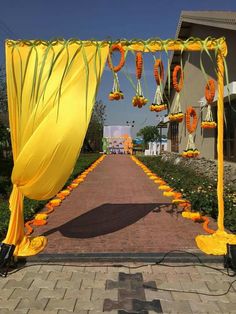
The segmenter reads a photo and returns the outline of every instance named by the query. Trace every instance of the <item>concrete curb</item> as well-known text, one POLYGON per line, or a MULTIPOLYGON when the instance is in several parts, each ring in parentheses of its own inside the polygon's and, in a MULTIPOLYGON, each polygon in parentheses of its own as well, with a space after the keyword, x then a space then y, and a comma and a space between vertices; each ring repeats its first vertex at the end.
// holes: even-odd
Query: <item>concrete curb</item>
POLYGON ((161 261, 165 263, 218 263, 223 264, 224 256, 219 256, 207 255, 202 253, 196 252, 177 252, 147 253, 84 253, 46 254, 39 254, 35 256, 29 257, 26 258, 27 263, 42 262, 107 262, 111 263, 120 262, 138 262, 153 263, 157 263, 161 261))

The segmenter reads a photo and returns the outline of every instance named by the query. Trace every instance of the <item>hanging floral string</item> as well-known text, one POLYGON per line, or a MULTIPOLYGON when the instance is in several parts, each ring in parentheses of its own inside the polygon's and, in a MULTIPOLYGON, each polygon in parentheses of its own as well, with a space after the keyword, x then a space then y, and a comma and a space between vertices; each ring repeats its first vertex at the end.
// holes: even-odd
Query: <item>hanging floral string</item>
POLYGON ((109 68, 113 71, 114 78, 112 91, 110 92, 109 96, 109 100, 113 101, 114 100, 119 100, 124 98, 124 96, 121 90, 120 91, 120 86, 118 77, 117 72, 121 70, 125 63, 125 52, 123 48, 120 44, 115 44, 111 46, 109 55, 107 60, 109 68), (114 51, 119 51, 120 53, 120 60, 118 65, 117 66, 113 66, 111 56, 114 51))
POLYGON ((196 148, 194 141, 193 135, 192 134, 196 131, 197 125, 197 114, 194 108, 192 107, 188 107, 186 113, 186 123, 187 129, 189 133, 187 145, 186 149, 182 154, 183 157, 188 157, 190 158, 198 156, 200 153, 196 148), (192 122, 191 120, 192 117, 192 122))
POLYGON ((205 88, 205 98, 207 102, 207 112, 205 118, 202 122, 201 124, 201 128, 205 129, 209 129, 216 128, 217 124, 214 120, 213 117, 211 107, 211 105, 214 100, 215 94, 215 85, 214 80, 209 80, 205 88))
POLYGON ((141 108, 149 101, 143 95, 143 93, 140 80, 141 80, 142 73, 143 67, 143 59, 142 54, 141 52, 137 52, 136 55, 136 76, 137 80, 136 95, 133 97, 132 102, 133 106, 136 107, 141 108))
POLYGON ((162 63, 161 59, 156 59, 154 65, 154 75, 156 82, 157 86, 153 102, 151 106, 149 107, 151 111, 159 112, 167 109, 167 105, 165 104, 163 100, 161 87, 164 79, 164 70, 163 61, 162 63))
POLYGON ((183 72, 181 66, 177 65, 176 65, 173 71, 172 77, 173 81, 173 86, 177 93, 176 101, 175 102, 172 108, 172 110, 170 114, 169 115, 169 120, 175 122, 182 122, 184 117, 184 115, 181 109, 180 98, 180 91, 182 90, 184 77, 183 72), (179 76, 179 81, 178 78, 178 74, 179 76))

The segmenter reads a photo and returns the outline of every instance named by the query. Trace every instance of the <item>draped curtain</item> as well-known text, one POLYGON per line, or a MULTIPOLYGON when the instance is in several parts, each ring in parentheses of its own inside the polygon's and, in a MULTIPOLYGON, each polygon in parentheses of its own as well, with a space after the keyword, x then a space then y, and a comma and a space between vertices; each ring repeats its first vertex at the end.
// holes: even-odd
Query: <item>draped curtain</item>
POLYGON ((43 236, 31 239, 24 235, 23 202, 24 196, 33 199, 42 200, 51 198, 62 188, 72 171, 80 152, 90 119, 93 105, 109 49, 108 45, 101 42, 91 43, 76 41, 53 41, 49 42, 27 41, 10 41, 6 41, 6 63, 9 118, 14 164, 12 175, 13 188, 9 203, 11 214, 10 221, 5 243, 17 245, 13 255, 22 256, 27 256, 36 254, 46 246, 46 240, 43 236))

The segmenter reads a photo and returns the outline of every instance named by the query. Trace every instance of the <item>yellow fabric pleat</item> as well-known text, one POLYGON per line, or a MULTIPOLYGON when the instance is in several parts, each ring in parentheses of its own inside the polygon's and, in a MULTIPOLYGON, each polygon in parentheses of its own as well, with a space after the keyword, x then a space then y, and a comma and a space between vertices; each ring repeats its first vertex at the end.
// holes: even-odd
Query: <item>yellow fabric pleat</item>
POLYGON ((76 43, 69 43, 65 41, 52 45, 27 45, 18 43, 9 45, 6 41, 6 63, 9 116, 14 163, 12 175, 13 190, 10 199, 10 206, 11 214, 9 226, 6 238, 3 242, 17 245, 14 255, 32 255, 37 253, 45 247, 46 241, 44 237, 40 237, 31 241, 34 247, 30 246, 30 240, 24 236, 23 203, 23 197, 26 196, 31 199, 42 200, 51 198, 62 188, 72 171, 81 149, 90 119, 98 85, 101 77, 109 49, 108 45, 101 46, 97 45, 86 46, 76 43))

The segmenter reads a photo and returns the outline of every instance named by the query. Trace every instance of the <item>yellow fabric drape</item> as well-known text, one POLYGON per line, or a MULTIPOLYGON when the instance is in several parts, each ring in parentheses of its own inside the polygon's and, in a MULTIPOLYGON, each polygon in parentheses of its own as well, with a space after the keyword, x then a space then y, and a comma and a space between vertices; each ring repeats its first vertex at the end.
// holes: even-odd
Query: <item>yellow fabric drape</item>
POLYGON ((86 45, 64 41, 46 45, 42 43, 40 44, 8 41, 6 45, 6 62, 9 117, 14 163, 12 175, 13 190, 10 199, 11 216, 8 231, 4 242, 16 245, 15 255, 22 256, 34 255, 43 249, 46 243, 46 239, 41 237, 31 240, 24 235, 23 200, 24 196, 34 199, 41 200, 51 198, 62 188, 72 171, 79 154, 90 119, 98 85, 103 71, 108 52, 108 45, 86 45))

